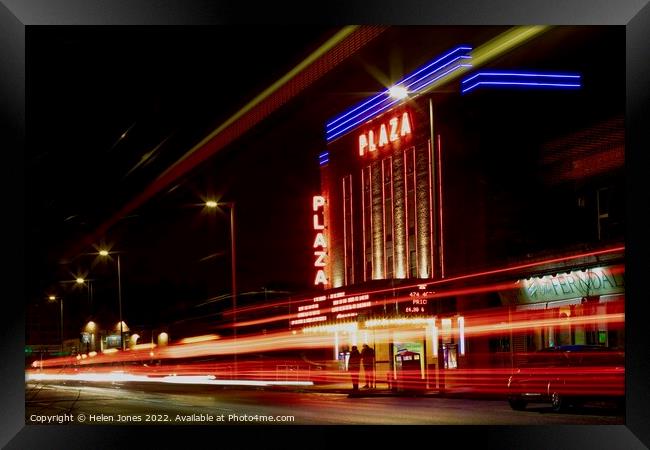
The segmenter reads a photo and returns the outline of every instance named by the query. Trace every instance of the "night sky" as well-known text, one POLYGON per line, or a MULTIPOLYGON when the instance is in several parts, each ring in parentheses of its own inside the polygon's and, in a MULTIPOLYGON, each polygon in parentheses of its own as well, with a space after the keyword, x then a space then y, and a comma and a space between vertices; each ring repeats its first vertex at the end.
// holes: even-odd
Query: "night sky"
MULTIPOLYGON (((224 27, 213 28, 49 27, 31 28, 28 34, 28 81, 27 224, 27 293, 29 302, 41 302, 52 292, 85 304, 87 291, 68 282, 78 274, 91 278, 94 290, 93 311, 97 316, 114 308, 116 293, 115 259, 110 263, 82 253, 97 252, 91 247, 77 255, 68 252, 191 147, 254 96, 284 74, 338 30, 330 28, 308 27, 224 27)), ((137 211, 119 221, 97 245, 106 244, 121 255, 125 309, 141 322, 155 322, 155 312, 175 304, 196 303, 230 291, 229 229, 228 212, 206 214, 200 204, 210 197, 237 202, 237 245, 240 292, 277 288, 292 290, 307 284, 308 243, 310 238, 299 218, 308 216, 309 197, 319 189, 318 166, 314 162, 318 152, 321 126, 287 126, 286 108, 269 124, 263 124, 246 137, 137 211), (299 152, 287 142, 303 142, 299 152), (288 234, 297 237, 289 242, 281 238, 288 234)))
MULTIPOLYGON (((50 293, 70 298, 69 309, 78 304, 81 319, 114 315, 117 293, 115 258, 110 263, 96 258, 93 247, 71 255, 70 251, 201 139, 253 97, 292 68, 338 30, 330 27, 227 26, 210 28, 122 27, 38 27, 27 30, 27 56, 27 302, 43 304, 50 293), (92 306, 85 290, 69 282, 81 274, 93 281, 92 306)), ((387 30, 370 45, 237 141, 113 226, 97 246, 106 245, 121 255, 125 316, 137 324, 154 326, 180 314, 193 314, 195 306, 230 291, 229 223, 228 210, 207 212, 201 204, 209 198, 236 202, 237 270, 239 293, 267 290, 304 293, 311 285, 312 272, 310 199, 320 191, 317 157, 325 148, 323 124, 335 115, 443 51, 459 44, 479 45, 506 27, 406 27, 387 30)), ((604 53, 623 62, 624 53, 615 54, 616 46, 624 43, 624 34, 595 35, 586 30, 580 42, 572 41, 565 55, 582 47, 588 53, 578 62, 560 53, 554 60, 558 67, 570 67, 578 71, 590 70, 604 53)), ((539 39, 533 55, 547 58, 564 36, 559 31, 548 40, 539 39)), ((601 71, 599 87, 622 82, 625 71, 601 71)), ((495 61, 508 68, 522 62, 520 54, 495 61)), ((625 98, 616 91, 601 98, 612 104, 625 98)), ((505 164, 494 169, 524 179, 526 174, 510 172, 505 164)), ((491 182, 501 183, 514 177, 497 176, 491 182)), ((538 113, 538 121, 553 110, 538 113)), ((502 189, 514 192, 506 182, 502 189)))

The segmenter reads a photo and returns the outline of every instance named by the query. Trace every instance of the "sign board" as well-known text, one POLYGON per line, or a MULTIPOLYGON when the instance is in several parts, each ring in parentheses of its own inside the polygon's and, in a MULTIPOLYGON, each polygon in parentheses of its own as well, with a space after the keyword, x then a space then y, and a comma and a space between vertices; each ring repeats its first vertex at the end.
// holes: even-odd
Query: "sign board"
POLYGON ((512 291, 499 293, 504 304, 523 304, 540 303, 577 298, 616 294, 621 294, 625 292, 624 273, 624 266, 612 266, 591 268, 584 271, 579 270, 540 277, 518 280, 520 288, 512 291))

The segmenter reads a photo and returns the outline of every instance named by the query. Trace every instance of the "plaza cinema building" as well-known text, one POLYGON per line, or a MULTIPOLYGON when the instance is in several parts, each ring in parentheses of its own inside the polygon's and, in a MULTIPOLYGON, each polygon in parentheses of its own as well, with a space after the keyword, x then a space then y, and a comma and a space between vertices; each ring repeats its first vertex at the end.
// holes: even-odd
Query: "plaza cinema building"
POLYGON ((482 47, 462 44, 432 51, 428 60, 394 83, 334 116, 325 126, 326 147, 319 155, 321 191, 312 198, 313 219, 314 283, 321 291, 298 306, 289 322, 293 329, 332 336, 332 357, 344 362, 349 346, 367 343, 376 349, 377 381, 397 376, 404 356, 419 360, 422 379, 433 385, 443 369, 510 367, 526 352, 563 344, 593 344, 619 348, 624 346, 624 243, 623 236, 624 90, 623 37, 620 32, 596 28, 558 28, 475 68, 473 63, 482 47), (595 48, 611 56, 611 65, 597 65, 595 48))

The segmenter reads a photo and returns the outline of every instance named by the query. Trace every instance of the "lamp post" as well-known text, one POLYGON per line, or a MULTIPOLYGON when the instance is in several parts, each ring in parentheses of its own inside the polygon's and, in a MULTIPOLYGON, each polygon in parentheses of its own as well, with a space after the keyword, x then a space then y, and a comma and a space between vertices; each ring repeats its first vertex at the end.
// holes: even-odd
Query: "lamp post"
MULTIPOLYGON (((58 301, 59 299, 60 307, 60 330, 61 348, 61 352, 63 355, 64 346, 63 341, 64 343, 63 334, 63 298, 59 296, 58 301)), ((51 301, 55 301, 58 299, 54 295, 51 295, 47 298, 51 301)))
MULTIPOLYGON (((64 346, 63 309, 64 305, 63 304, 63 297, 57 297, 54 295, 49 295, 48 298, 49 301, 59 301, 60 311, 60 329, 61 349, 61 353, 65 352, 64 351, 64 346)), ((73 280, 60 281, 60 283, 65 284, 74 283, 77 285, 81 285, 86 284, 87 280, 82 276, 78 276, 73 280)))
MULTIPOLYGON (((76 278, 75 282, 77 283, 75 284, 81 285, 85 284, 87 288, 88 298, 88 309, 90 317, 92 314, 92 280, 90 279, 84 278, 80 276, 76 278)), ((91 323, 94 324, 94 322, 90 321, 89 324, 91 323)), ((84 327, 84 332, 86 331, 84 327)), ((87 344, 87 348, 89 347, 87 344)))
POLYGON ((86 284, 87 291, 88 297, 88 309, 90 314, 92 314, 92 284, 90 279, 84 279, 83 277, 80 277, 76 278, 75 282, 80 285, 86 284))
POLYGON ((233 336, 234 352, 233 356, 234 362, 234 373, 237 374, 237 349, 236 345, 237 335, 236 323, 237 317, 236 312, 237 302, 236 275, 235 226, 235 202, 225 202, 207 201, 205 205, 209 208, 215 208, 219 206, 224 206, 230 209, 230 229, 231 251, 231 272, 232 304, 233 326, 233 336))
MULTIPOLYGON (((120 255, 121 254, 117 253, 117 263, 118 285, 118 292, 119 314, 120 336, 120 343, 122 350, 125 350, 124 333, 123 327, 122 310, 122 298, 121 275, 121 266, 120 255)), ((102 256, 108 256, 109 252, 106 250, 100 250, 99 253, 102 256)))
POLYGON ((120 256, 118 253, 117 257, 117 261, 118 283, 118 294, 119 310, 120 332, 120 341, 122 350, 125 350, 125 346, 123 329, 122 308, 122 299, 121 276, 121 271, 120 256))

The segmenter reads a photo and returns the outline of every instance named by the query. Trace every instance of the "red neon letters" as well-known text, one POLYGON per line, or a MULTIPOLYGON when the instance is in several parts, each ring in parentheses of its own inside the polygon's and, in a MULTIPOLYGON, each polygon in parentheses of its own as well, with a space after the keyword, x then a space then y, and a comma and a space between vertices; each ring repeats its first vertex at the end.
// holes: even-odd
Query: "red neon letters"
POLYGON ((326 250, 327 246, 324 231, 325 228, 323 220, 323 209, 325 204, 325 200, 323 196, 314 196, 312 202, 313 212, 313 228, 317 233, 313 243, 314 255, 316 258, 314 266, 317 270, 314 282, 315 285, 321 285, 325 286, 327 284, 327 280, 324 269, 326 265, 325 259, 327 254, 326 250))
POLYGON ((366 133, 359 135, 359 155, 362 156, 368 152, 373 152, 380 148, 398 140, 402 137, 412 134, 412 128, 410 118, 408 112, 403 112, 400 119, 398 115, 393 117, 386 123, 382 123, 376 135, 375 130, 371 130, 366 133))

